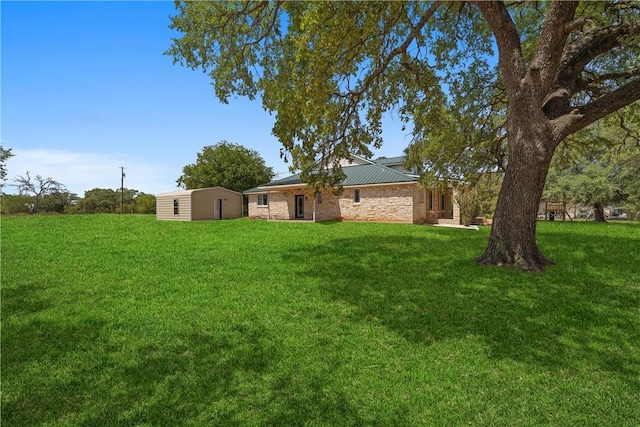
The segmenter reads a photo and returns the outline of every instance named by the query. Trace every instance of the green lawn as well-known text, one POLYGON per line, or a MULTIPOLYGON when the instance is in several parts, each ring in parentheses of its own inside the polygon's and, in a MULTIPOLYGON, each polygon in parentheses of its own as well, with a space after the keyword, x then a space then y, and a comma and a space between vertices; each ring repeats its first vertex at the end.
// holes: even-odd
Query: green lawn
POLYGON ((640 426, 640 224, 539 222, 538 235, 542 252, 558 263, 542 275, 474 264, 473 258, 483 251, 489 233, 409 225, 344 223, 277 223, 243 220, 185 223, 156 221, 153 216, 62 216, 3 217, 1 222, 2 336, 2 426, 52 425, 123 426, 369 425, 640 426))

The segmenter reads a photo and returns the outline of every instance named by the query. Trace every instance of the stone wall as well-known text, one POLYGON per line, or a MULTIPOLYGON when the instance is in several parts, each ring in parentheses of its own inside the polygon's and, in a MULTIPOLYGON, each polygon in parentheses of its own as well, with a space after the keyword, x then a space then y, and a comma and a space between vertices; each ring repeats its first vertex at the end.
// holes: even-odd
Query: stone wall
POLYGON ((443 191, 436 188, 426 190, 425 215, 425 222, 427 223, 434 224, 440 222, 439 219, 445 218, 452 221, 447 221, 451 223, 459 220, 459 209, 453 201, 452 189, 448 189, 443 191), (444 206, 442 203, 442 195, 444 195, 444 206), (432 197, 432 201, 430 203, 430 197, 432 197))
MULTIPOLYGON (((291 201, 290 206, 288 202, 289 192, 280 192, 276 193, 269 193, 268 198, 270 220, 288 220, 294 218, 293 205, 293 200, 291 201)), ((291 194, 291 198, 293 199, 293 196, 291 194)))
POLYGON ((368 186, 360 187, 360 203, 355 203, 353 198, 355 188, 346 188, 341 196, 339 201, 341 216, 343 220, 354 221, 372 221, 399 222, 414 223, 414 212, 413 195, 415 185, 382 185, 380 186, 368 186))
POLYGON ((354 187, 345 188, 340 196, 334 195, 331 189, 322 190, 322 202, 318 204, 316 196, 304 188, 269 193, 268 198, 269 206, 257 206, 257 195, 249 195, 249 217, 276 220, 295 220, 295 195, 304 195, 304 219, 318 222, 335 220, 356 221, 369 221, 415 223, 438 223, 438 218, 447 217, 459 222, 459 209, 455 204, 451 210, 452 194, 450 190, 443 192, 433 189, 433 209, 429 211, 429 190, 425 190, 419 183, 414 184, 369 186, 360 187, 360 203, 354 203, 354 187), (445 205, 441 206, 441 194, 445 194, 445 205))
POLYGON ((316 203, 315 208, 315 220, 319 222, 337 220, 341 220, 341 214, 339 196, 334 195, 332 189, 325 189, 321 191, 322 197, 322 203, 316 203))
POLYGON ((257 206, 258 194, 248 194, 248 217, 252 219, 268 219, 268 206, 257 206))
POLYGON ((413 223, 421 224, 426 222, 426 214, 427 192, 422 185, 415 185, 413 188, 413 223))

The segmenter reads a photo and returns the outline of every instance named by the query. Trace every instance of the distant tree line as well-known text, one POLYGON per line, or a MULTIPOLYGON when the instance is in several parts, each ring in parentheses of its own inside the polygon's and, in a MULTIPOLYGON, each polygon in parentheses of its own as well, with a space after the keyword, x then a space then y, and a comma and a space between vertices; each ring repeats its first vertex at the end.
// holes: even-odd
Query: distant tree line
POLYGON ((29 171, 12 179, 9 186, 16 188, 19 194, 5 194, 4 189, 7 175, 6 162, 13 154, 11 149, 0 146, 0 213, 5 214, 67 213, 74 214, 111 213, 144 214, 155 214, 156 206, 156 196, 133 189, 118 190, 95 188, 85 192, 83 199, 74 193, 69 192, 63 184, 50 177, 44 177, 38 174, 33 177, 29 171))
MULTIPOLYGON (((96 188, 86 191, 83 198, 66 190, 49 192, 40 196, 36 204, 36 195, 25 192, 15 195, 3 193, 0 208, 2 214, 23 214, 48 213, 81 214, 106 213, 120 213, 120 189, 115 190, 109 189, 96 188)), ((123 214, 155 214, 156 206, 156 199, 154 195, 144 193, 134 189, 123 189, 123 214)))
MULTIPOLYGON (((68 192, 64 185, 49 177, 45 178, 40 175, 33 176, 29 172, 12 179, 10 186, 18 189, 19 195, 2 194, 1 210, 2 214, 37 213, 47 212, 88 214, 95 213, 121 213, 121 190, 95 188, 85 192, 83 199, 74 193, 68 192)), ((182 174, 177 180, 178 186, 185 189, 194 189, 219 186, 241 192, 270 181, 274 177, 273 169, 266 166, 264 161, 256 151, 223 140, 212 146, 205 146, 197 156, 196 162, 185 166, 182 174)), ((122 213, 131 214, 155 214, 156 202, 155 196, 132 189, 123 189, 122 213)), ((6 178, 5 161, 14 154, 10 150, 0 147, 0 181, 3 185, 6 178)), ((245 196, 244 205, 246 210, 247 201, 245 196)))

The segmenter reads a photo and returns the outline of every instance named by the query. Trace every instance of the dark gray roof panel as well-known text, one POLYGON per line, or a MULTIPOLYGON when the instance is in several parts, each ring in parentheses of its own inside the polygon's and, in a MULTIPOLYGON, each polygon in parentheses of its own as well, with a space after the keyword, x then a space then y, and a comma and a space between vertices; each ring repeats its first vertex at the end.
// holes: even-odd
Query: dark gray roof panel
POLYGON ((244 191, 243 194, 264 193, 266 191, 262 189, 258 188, 260 187, 255 187, 244 191))

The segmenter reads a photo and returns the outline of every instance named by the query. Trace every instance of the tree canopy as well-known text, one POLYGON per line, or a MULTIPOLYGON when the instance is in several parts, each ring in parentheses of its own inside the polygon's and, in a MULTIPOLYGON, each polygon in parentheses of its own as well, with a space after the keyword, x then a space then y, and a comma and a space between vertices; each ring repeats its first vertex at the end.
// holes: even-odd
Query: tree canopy
POLYGON ((637 52, 640 39, 640 5, 625 0, 613 2, 513 2, 489 1, 467 2, 177 2, 178 11, 170 26, 181 33, 167 52, 178 63, 210 73, 217 98, 226 103, 231 95, 260 97, 265 110, 276 113, 273 134, 282 142, 282 153, 311 185, 336 185, 344 177, 337 163, 351 152, 366 156, 382 144, 382 116, 389 111, 397 115, 412 135, 408 159, 426 173, 443 178, 502 168, 505 172, 488 246, 480 261, 491 264, 507 264, 538 271, 550 262, 540 252, 535 241, 535 219, 548 168, 558 144, 569 135, 640 99, 640 65, 637 52))
POLYGON ((184 166, 182 175, 177 181, 179 186, 186 189, 204 188, 218 186, 241 192, 270 181, 274 175, 272 168, 266 166, 264 161, 255 150, 251 150, 237 144, 222 141, 212 146, 207 146, 203 148, 202 152, 198 153, 196 163, 184 166))
POLYGON ((12 149, 6 149, 0 145, 0 184, 3 184, 6 178, 7 174, 6 166, 5 164, 8 159, 13 156, 12 149))
POLYGON ((13 179, 14 184, 12 184, 19 192, 22 195, 27 195, 31 196, 32 203, 29 204, 29 209, 30 213, 34 214, 38 212, 39 206, 43 199, 47 196, 68 194, 65 189, 64 185, 50 177, 44 177, 38 174, 33 178, 28 170, 24 175, 20 175, 13 179))
POLYGON ((640 113, 636 111, 629 122, 619 124, 620 117, 612 116, 577 133, 563 143, 552 163, 545 188, 545 197, 559 201, 568 201, 592 208, 596 220, 605 221, 605 207, 612 204, 623 207, 632 212, 639 211, 638 201, 640 201, 640 172, 640 113), (626 128, 632 132, 627 132, 626 128))

